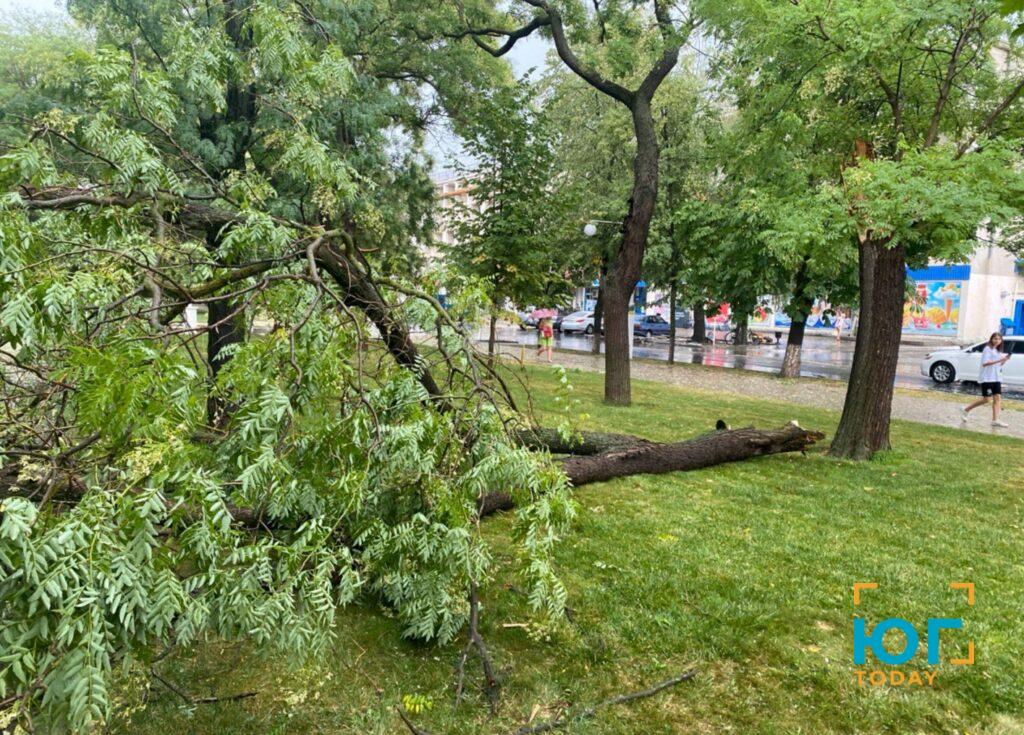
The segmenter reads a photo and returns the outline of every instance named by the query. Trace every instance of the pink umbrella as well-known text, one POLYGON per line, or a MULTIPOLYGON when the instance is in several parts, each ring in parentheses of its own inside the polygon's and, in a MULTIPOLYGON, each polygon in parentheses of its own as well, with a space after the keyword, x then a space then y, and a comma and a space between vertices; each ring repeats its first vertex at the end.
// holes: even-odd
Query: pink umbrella
POLYGON ((557 309, 536 309, 531 312, 530 316, 535 319, 552 318, 557 317, 557 309))

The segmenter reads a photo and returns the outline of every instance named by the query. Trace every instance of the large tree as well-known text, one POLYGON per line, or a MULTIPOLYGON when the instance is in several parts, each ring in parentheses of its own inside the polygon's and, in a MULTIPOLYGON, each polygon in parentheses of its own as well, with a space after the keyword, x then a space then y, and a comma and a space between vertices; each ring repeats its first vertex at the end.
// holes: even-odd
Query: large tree
POLYGON ((512 49, 517 41, 542 27, 549 32, 559 58, 574 74, 628 111, 636 147, 632 170, 632 185, 620 242, 611 257, 602 285, 605 338, 605 400, 610 404, 629 405, 631 398, 629 351, 631 339, 628 317, 630 300, 639 279, 658 193, 659 159, 658 135, 652 105, 655 94, 677 63, 681 48, 699 22, 687 8, 680 8, 663 0, 652 0, 651 6, 620 2, 595 2, 592 13, 579 1, 553 2, 546 0, 522 0, 502 21, 495 22, 493 5, 482 3, 463 9, 463 25, 455 34, 467 35, 493 56, 502 56, 512 49), (506 39, 498 48, 485 39, 497 37, 506 39), (518 20, 521 26, 507 28, 518 20))
POLYGON ((628 168, 635 152, 627 110, 592 87, 555 60, 548 68, 539 89, 555 138, 555 155, 559 176, 571 191, 579 192, 568 215, 576 224, 576 239, 568 244, 568 254, 572 259, 571 271, 580 283, 597 283, 592 352, 599 355, 603 341, 604 287, 608 266, 621 238, 620 225, 627 211, 631 180, 628 168), (590 238, 582 233, 584 223, 595 223, 596 233, 590 238))
POLYGON ((0 439, 0 708, 18 707, 26 719, 40 707, 75 730, 102 723, 109 711, 111 673, 117 661, 146 660, 161 648, 206 636, 248 637, 301 658, 325 650, 337 609, 362 594, 376 594, 393 609, 408 636, 447 641, 476 614, 476 589, 486 581, 490 552, 476 525, 481 494, 504 488, 518 499, 520 549, 532 568, 531 599, 558 612, 561 593, 547 556, 571 512, 565 476, 512 440, 505 424, 520 423, 506 394, 432 299, 410 277, 415 242, 429 233, 432 192, 418 140, 437 102, 420 80, 469 100, 467 87, 491 75, 479 54, 466 54, 464 67, 429 76, 432 52, 403 21, 401 4, 356 16, 314 3, 206 4, 183 11, 174 3, 81 3, 73 12, 98 26, 96 50, 66 49, 45 102, 25 116, 6 116, 0 167, 0 332, 4 421, 0 439), (433 357, 421 355, 402 322, 418 308, 430 314, 442 339, 433 357), (188 303, 205 308, 206 324, 190 325, 181 318, 188 303), (248 338, 254 321, 268 333, 248 338))
POLYGON ((1017 62, 1017 43, 1007 39, 1007 27, 991 0, 952 0, 935 4, 904 0, 798 0, 788 3, 746 0, 728 6, 715 16, 717 28, 730 47, 733 80, 751 97, 768 96, 778 101, 772 115, 802 108, 809 123, 828 133, 819 137, 819 152, 832 156, 832 174, 820 181, 816 202, 834 230, 843 232, 858 252, 860 318, 854 363, 842 419, 831 449, 837 457, 866 458, 889 446, 889 417, 900 339, 906 265, 923 265, 933 258, 951 261, 965 258, 974 246, 976 228, 988 219, 994 223, 1013 214, 1019 186, 1016 156, 997 140, 1017 127, 1024 80, 1017 62))
POLYGON ((79 16, 99 24, 96 48, 68 48, 44 103, 5 120, 0 168, 0 405, 0 711, 14 707, 23 723, 42 710, 54 729, 99 729, 111 711, 110 685, 119 670, 149 671, 158 653, 208 637, 247 638, 297 659, 325 653, 339 608, 369 594, 384 602, 408 637, 448 641, 467 625, 486 674, 482 689, 493 704, 499 683, 476 625, 494 553, 478 522, 496 497, 515 508, 514 541, 531 604, 542 616, 562 616, 566 597, 553 568, 552 548, 574 514, 567 486, 638 472, 685 469, 808 446, 818 435, 791 425, 772 432, 722 431, 676 446, 575 436, 571 430, 539 432, 435 299, 413 278, 414 242, 426 235, 432 194, 419 145, 425 116, 475 100, 470 88, 503 72, 477 53, 431 77, 440 48, 419 42, 423 23, 451 24, 401 1, 353 15, 332 4, 274 2, 191 5, 95 1, 73 7, 79 16), (404 325, 409 321, 431 326, 437 348, 422 352, 404 325), (182 316, 189 303, 205 307, 207 322, 189 325, 182 316), (547 450, 584 455, 556 465, 547 450))

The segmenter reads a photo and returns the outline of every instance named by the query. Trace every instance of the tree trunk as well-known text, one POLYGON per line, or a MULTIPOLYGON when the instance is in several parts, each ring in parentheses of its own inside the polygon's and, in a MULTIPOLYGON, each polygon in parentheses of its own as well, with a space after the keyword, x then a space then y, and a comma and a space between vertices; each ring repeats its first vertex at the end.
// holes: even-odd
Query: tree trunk
POLYGON ((703 301, 697 301, 693 306, 693 331, 691 339, 694 343, 703 344, 706 340, 706 318, 705 305, 703 301))
POLYGON ((790 307, 798 312, 790 315, 792 320, 780 377, 799 377, 801 372, 802 348, 806 327, 806 320, 812 305, 812 301, 807 293, 810 283, 809 273, 810 255, 808 254, 802 260, 794 277, 793 301, 790 307))
POLYGON ((210 427, 220 428, 224 427, 230 415, 230 405, 217 393, 216 386, 218 376, 224 366, 231 360, 232 354, 229 350, 230 346, 242 343, 245 338, 246 329, 244 313, 234 313, 236 308, 228 299, 210 301, 208 308, 207 359, 209 369, 211 390, 207 394, 207 420, 210 427))
POLYGON ((611 263, 606 285, 605 402, 615 405, 629 405, 631 401, 630 362, 629 353, 631 338, 628 321, 629 302, 639 279, 657 196, 659 151, 649 97, 637 95, 630 106, 637 147, 633 165, 633 183, 629 211, 625 219, 623 239, 611 263))
POLYGON ((494 360, 496 340, 496 328, 497 318, 496 314, 492 312, 490 316, 489 323, 488 348, 488 363, 493 364, 494 360))
MULTIPOLYGON (((748 428, 710 432, 687 441, 666 444, 649 442, 639 438, 620 435, 595 435, 604 439, 610 449, 599 453, 576 453, 564 460, 561 466, 571 483, 576 486, 639 474, 660 474, 697 469, 772 454, 805 450, 824 437, 823 433, 802 429, 793 422, 777 429, 763 430, 748 428)), ((481 497, 478 508, 481 516, 514 507, 514 501, 508 493, 496 492, 481 497)), ((585 439, 583 446, 593 450, 602 445, 602 439, 585 439)), ((561 450, 574 448, 559 439, 555 432, 556 447, 561 450)), ((530 431, 530 436, 540 436, 530 431)), ((539 446, 535 441, 530 446, 539 446)))
POLYGON ((749 340, 748 319, 747 315, 745 315, 738 317, 735 326, 735 339, 734 344, 738 346, 747 345, 749 340))
POLYGON ((629 298, 617 284, 609 277, 609 282, 604 294, 605 300, 604 326, 605 330, 605 402, 615 405, 629 405, 631 400, 630 365, 629 349, 631 337, 628 321, 629 298))
POLYGON ((792 317, 783 363, 780 373, 780 377, 787 378, 799 377, 801 373, 801 360, 802 346, 805 334, 807 314, 801 313, 792 317))
POLYGON ((604 321, 603 317, 604 313, 604 301, 605 283, 606 275, 604 266, 602 266, 598 282, 598 294, 595 305, 593 326, 594 330, 592 348, 592 354, 600 354, 603 337, 604 321))
POLYGON ((674 364, 675 359, 676 326, 675 322, 676 300, 676 286, 674 282, 670 285, 669 298, 669 338, 668 361, 670 365, 674 364))
POLYGON ((573 456, 563 461, 562 468, 574 486, 578 486, 638 474, 661 474, 680 471, 688 471, 769 454, 805 450, 823 437, 823 433, 805 430, 792 423, 777 429, 759 430, 751 427, 740 429, 711 432, 687 441, 665 444, 656 443, 589 456, 573 456))
POLYGON ((830 449, 832 456, 862 460, 871 458, 875 452, 890 448, 889 434, 892 396, 899 352, 906 279, 904 246, 888 247, 888 240, 865 239, 859 246, 860 319, 851 373, 842 416, 830 449))

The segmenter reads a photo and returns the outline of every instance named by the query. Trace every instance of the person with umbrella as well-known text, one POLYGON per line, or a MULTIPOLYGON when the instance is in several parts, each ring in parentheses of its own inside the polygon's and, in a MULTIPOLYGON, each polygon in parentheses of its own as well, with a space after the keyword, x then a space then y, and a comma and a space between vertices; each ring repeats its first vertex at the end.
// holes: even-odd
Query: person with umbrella
POLYGON ((546 352, 546 358, 548 363, 552 363, 553 341, 554 331, 552 321, 552 317, 557 314, 556 310, 550 309, 538 309, 532 315, 539 317, 538 326, 538 347, 537 356, 539 357, 546 352))

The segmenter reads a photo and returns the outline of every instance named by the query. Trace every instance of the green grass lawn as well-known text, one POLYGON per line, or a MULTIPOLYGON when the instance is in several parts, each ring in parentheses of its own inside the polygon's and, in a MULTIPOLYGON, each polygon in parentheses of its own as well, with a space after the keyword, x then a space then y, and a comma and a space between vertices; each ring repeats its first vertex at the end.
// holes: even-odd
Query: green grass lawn
MULTIPOLYGON (((533 639, 526 602, 511 588, 509 518, 490 518, 483 531, 499 543, 497 578, 484 597, 483 633, 505 678, 500 714, 493 720, 475 689, 456 713, 452 706, 452 670, 462 642, 443 647, 418 645, 401 639, 399 626, 371 602, 341 617, 336 652, 321 668, 293 669, 244 645, 205 644, 160 662, 162 674, 198 696, 257 690, 255 698, 186 709, 179 698, 155 684, 144 707, 114 723, 115 731, 139 733, 405 733, 393 709, 405 694, 420 694, 434 703, 414 720, 436 735, 510 732, 530 717, 547 718, 567 704, 582 705, 646 686, 694 666, 698 677, 647 700, 607 709, 564 732, 605 734, 668 733, 1024 733, 1024 538, 1024 441, 897 421, 893 433, 895 450, 863 464, 832 460, 822 453, 767 458, 684 474, 636 477, 579 488, 579 519, 559 550, 560 568, 569 590, 574 621, 548 640, 533 639), (852 661, 852 583, 879 582, 856 611, 873 623, 890 616, 906 617, 924 633, 927 617, 964 617, 967 635, 952 633, 942 655, 957 654, 968 635, 976 644, 975 666, 940 665, 934 688, 858 688, 852 661), (947 588, 953 580, 976 584, 976 604, 970 609, 963 593, 947 588)), ((694 393, 650 383, 635 383, 632 408, 609 408, 600 403, 602 375, 574 372, 572 378, 589 428, 634 433, 658 440, 680 439, 708 430, 719 416, 736 425, 773 426, 791 420, 832 433, 838 414, 780 403, 694 393)), ((538 412, 553 411, 554 375, 541 369, 530 370, 538 412)), ((925 669, 924 653, 904 668, 925 669)), ((466 671, 479 682, 475 660, 466 671)))

